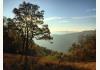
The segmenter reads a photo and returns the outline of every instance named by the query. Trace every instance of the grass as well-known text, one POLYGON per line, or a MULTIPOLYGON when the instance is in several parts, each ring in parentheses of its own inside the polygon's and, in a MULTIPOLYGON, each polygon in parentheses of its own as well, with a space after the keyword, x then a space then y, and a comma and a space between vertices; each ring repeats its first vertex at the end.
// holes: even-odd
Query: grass
POLYGON ((55 56, 47 55, 49 56, 45 56, 41 57, 42 58, 37 61, 41 62, 47 62, 58 61, 58 58, 55 56))
POLYGON ((55 69, 60 70, 96 70, 96 62, 73 62, 63 61, 59 63, 59 61, 55 56, 51 56, 37 57, 27 56, 27 63, 25 63, 25 56, 22 57, 21 55, 9 54, 5 54, 4 52, 4 70, 57 70, 55 69))

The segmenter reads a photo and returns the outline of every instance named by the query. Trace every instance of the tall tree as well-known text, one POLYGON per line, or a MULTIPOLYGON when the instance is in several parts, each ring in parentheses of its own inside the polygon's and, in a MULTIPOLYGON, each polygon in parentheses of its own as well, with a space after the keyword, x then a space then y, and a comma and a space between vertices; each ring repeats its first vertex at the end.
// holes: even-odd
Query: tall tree
POLYGON ((44 15, 43 17, 44 13, 44 12, 42 9, 40 12, 39 8, 41 8, 37 5, 29 3, 26 3, 25 1, 21 4, 20 4, 18 8, 15 8, 14 7, 13 12, 15 15, 14 19, 13 17, 13 22, 14 22, 16 27, 16 31, 18 32, 20 36, 23 40, 23 47, 25 48, 22 48, 26 51, 28 48, 30 44, 31 41, 32 43, 33 39, 34 38, 35 38, 39 40, 41 39, 48 40, 54 39, 50 36, 50 31, 48 27, 48 25, 44 25, 43 23, 44 17, 43 19, 44 15))

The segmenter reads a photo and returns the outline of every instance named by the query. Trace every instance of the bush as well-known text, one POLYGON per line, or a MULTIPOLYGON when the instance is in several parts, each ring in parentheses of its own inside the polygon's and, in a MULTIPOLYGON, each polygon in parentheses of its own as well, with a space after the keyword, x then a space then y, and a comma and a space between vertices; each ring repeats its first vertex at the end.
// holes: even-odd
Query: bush
POLYGON ((96 59, 96 34, 94 33, 93 35, 89 35, 81 36, 78 42, 79 43, 73 43, 71 48, 69 50, 70 58, 71 56, 74 60, 79 61, 95 61, 96 59))

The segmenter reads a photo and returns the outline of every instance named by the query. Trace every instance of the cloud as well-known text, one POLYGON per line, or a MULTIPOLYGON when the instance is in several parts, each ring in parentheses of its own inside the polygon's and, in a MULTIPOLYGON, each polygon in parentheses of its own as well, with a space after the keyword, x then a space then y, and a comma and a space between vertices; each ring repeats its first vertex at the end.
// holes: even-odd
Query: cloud
POLYGON ((65 17, 61 17, 59 16, 55 17, 51 17, 45 18, 45 23, 49 24, 50 28, 51 33, 52 32, 59 31, 82 31, 90 29, 90 30, 94 28, 90 27, 92 26, 88 27, 87 25, 82 25, 74 24, 76 25, 75 27, 73 23, 75 22, 72 20, 78 20, 76 21, 81 20, 83 20, 81 22, 87 19, 96 18, 96 15, 91 15, 89 16, 79 16, 65 17), (55 28, 55 26, 56 26, 56 27, 55 28))
POLYGON ((97 10, 94 8, 90 9, 87 9, 86 12, 95 12, 97 10))
POLYGON ((70 19, 85 19, 92 18, 96 18, 96 15, 92 15, 90 16, 80 16, 68 17, 51 17, 45 18, 45 21, 49 21, 56 20, 62 22, 69 22, 70 19))
POLYGON ((89 16, 81 16, 75 17, 71 17, 71 19, 84 19, 91 18, 95 18, 96 16, 97 15, 93 15, 89 16))
POLYGON ((58 22, 63 23, 67 23, 72 21, 66 20, 62 20, 58 22))
POLYGON ((65 17, 47 17, 49 18, 45 18, 45 21, 57 20, 63 19, 65 17))

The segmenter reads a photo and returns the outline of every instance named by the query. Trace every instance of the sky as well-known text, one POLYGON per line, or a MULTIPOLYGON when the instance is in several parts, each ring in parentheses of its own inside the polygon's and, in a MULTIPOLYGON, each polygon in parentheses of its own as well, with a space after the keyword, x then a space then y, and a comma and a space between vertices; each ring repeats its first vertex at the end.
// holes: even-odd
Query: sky
POLYGON ((12 12, 13 8, 18 7, 20 3, 21 4, 24 1, 39 5, 40 6, 40 10, 44 10, 45 11, 44 16, 44 23, 49 25, 49 28, 52 33, 55 32, 72 31, 76 32, 88 30, 92 30, 96 29, 96 0, 3 0, 3 15, 7 17, 13 18, 14 16, 14 14, 12 12))

